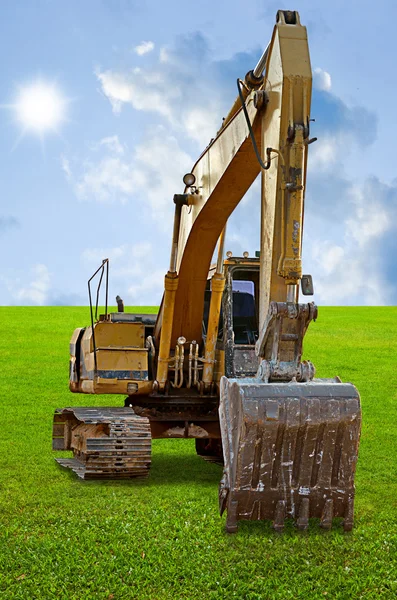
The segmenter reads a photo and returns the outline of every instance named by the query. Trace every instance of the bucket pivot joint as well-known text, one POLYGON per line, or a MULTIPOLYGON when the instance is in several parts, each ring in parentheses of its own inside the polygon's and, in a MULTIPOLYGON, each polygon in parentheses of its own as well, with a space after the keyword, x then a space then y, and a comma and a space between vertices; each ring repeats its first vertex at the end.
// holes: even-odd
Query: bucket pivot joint
POLYGON ((272 381, 296 381, 300 382, 311 381, 315 374, 315 366, 309 361, 301 362, 303 339, 310 322, 317 318, 317 306, 313 303, 301 304, 289 302, 271 302, 268 314, 256 345, 256 353, 262 360, 256 377, 265 383, 272 381))

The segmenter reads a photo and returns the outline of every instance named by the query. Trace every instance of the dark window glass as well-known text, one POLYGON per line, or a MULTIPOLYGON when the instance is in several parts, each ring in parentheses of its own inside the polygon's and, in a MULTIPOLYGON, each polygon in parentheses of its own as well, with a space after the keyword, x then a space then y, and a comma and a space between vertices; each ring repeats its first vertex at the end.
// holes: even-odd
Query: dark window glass
POLYGON ((234 344, 254 345, 258 337, 258 325, 256 296, 258 284, 258 272, 237 271, 233 273, 232 292, 234 344))

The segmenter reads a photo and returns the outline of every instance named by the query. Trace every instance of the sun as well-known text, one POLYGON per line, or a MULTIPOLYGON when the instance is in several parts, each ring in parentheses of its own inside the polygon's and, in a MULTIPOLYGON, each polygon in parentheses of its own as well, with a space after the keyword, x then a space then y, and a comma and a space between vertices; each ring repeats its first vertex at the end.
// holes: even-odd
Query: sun
POLYGON ((20 88, 19 93, 13 106, 17 120, 24 131, 28 131, 42 135, 47 132, 52 131, 57 131, 66 117, 67 100, 62 94, 55 84, 47 83, 38 81, 20 88))
POLYGON ((61 137, 60 129, 65 121, 69 121, 68 114, 69 105, 73 100, 65 96, 56 83, 38 78, 22 85, 18 85, 14 101, 8 104, 0 104, 0 109, 5 109, 12 112, 14 122, 20 127, 20 133, 11 150, 14 151, 26 134, 32 134, 39 137, 44 153, 44 139, 46 135, 54 133, 61 137))

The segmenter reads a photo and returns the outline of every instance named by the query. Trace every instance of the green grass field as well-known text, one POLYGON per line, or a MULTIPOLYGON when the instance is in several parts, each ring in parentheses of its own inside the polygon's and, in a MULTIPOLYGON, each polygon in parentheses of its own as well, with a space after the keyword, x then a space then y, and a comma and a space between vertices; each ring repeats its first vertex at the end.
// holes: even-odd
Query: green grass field
POLYGON ((339 527, 324 533, 314 521, 307 532, 299 532, 289 522, 283 535, 275 534, 267 522, 243 522, 235 536, 224 534, 224 519, 217 515, 217 489, 222 467, 206 463, 195 455, 193 440, 154 440, 153 445, 153 465, 149 479, 143 481, 109 482, 83 482, 56 465, 51 448, 52 413, 55 408, 71 405, 120 405, 121 397, 72 395, 68 390, 68 342, 74 328, 89 323, 88 308, 46 308, 2 307, 0 340, 1 418, 0 455, 0 598, 83 600, 88 599, 216 599, 220 598, 257 599, 360 599, 397 597, 397 308, 320 308, 318 321, 311 325, 305 344, 305 356, 315 362, 318 376, 338 376, 355 384, 362 395, 363 425, 356 484, 355 529, 348 535, 339 527))

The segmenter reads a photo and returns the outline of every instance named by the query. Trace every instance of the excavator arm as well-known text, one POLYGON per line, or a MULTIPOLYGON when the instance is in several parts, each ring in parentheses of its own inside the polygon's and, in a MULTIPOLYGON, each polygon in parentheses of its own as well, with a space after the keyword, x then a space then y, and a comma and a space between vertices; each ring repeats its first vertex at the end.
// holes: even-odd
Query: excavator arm
POLYGON ((177 206, 178 225, 175 231, 170 270, 166 277, 166 290, 155 331, 155 337, 160 338, 160 368, 158 378, 160 389, 165 385, 170 352, 180 336, 201 343, 205 285, 215 248, 231 214, 260 173, 262 173, 261 212, 260 287, 259 311, 260 329, 264 324, 271 301, 298 301, 298 285, 302 275, 301 254, 304 193, 309 135, 311 86, 312 80, 306 28, 301 25, 296 11, 279 11, 270 44, 254 70, 247 74, 240 94, 216 136, 197 161, 192 170, 194 186, 186 187, 184 195, 174 196, 177 203, 184 202, 183 206, 177 206), (162 330, 165 311, 166 328, 162 330), (167 286, 173 288, 167 295, 167 286))

